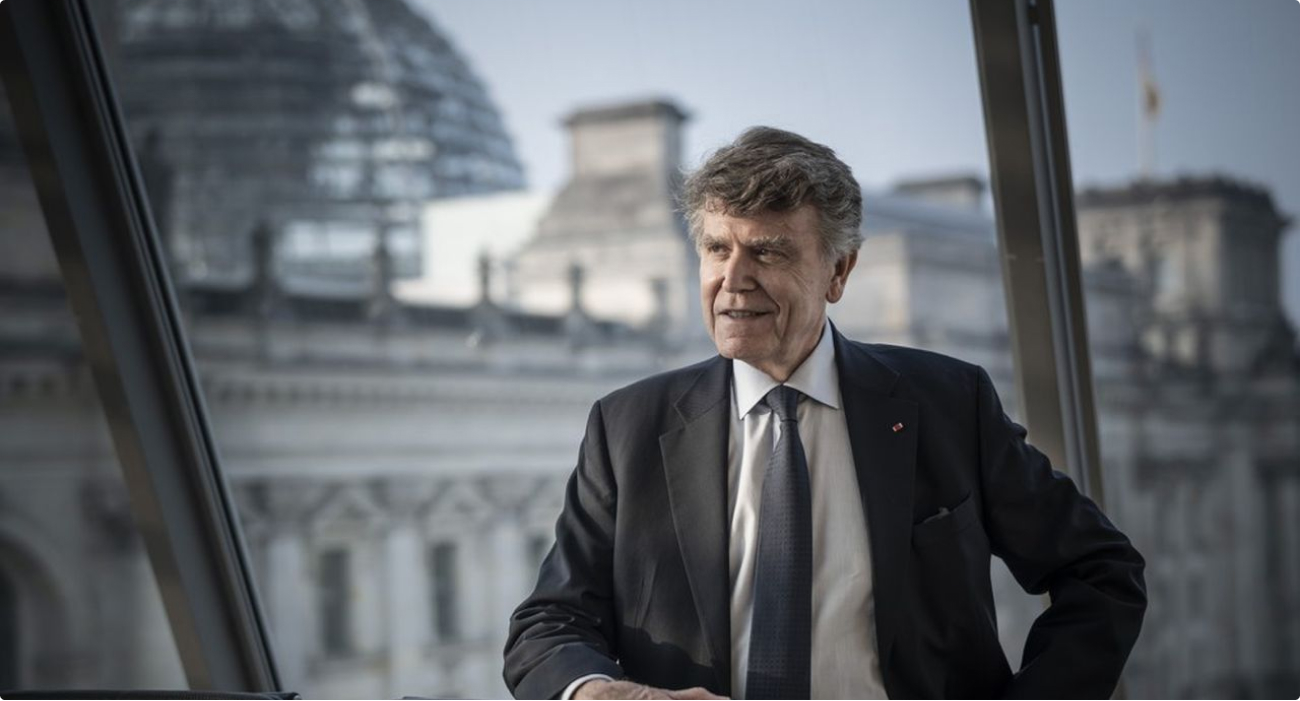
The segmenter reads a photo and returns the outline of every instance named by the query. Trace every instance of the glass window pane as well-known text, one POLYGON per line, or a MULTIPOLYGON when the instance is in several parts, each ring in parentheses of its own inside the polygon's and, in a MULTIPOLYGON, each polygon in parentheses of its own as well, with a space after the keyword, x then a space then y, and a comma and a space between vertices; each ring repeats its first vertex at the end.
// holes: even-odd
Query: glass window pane
POLYGON ((1057 8, 1082 260, 1086 271, 1088 316, 1108 512, 1146 557, 1150 603, 1144 628, 1126 672, 1127 694, 1133 698, 1294 697, 1300 690, 1300 377, 1295 331, 1300 315, 1300 247, 1291 231, 1293 214, 1300 210, 1300 150, 1291 116, 1300 111, 1300 93, 1293 89, 1300 48, 1293 39, 1300 17, 1291 3, 1249 2, 1233 4, 1195 1, 1127 3, 1059 2, 1057 8))
MULTIPOLYGON (((502 697, 501 656, 509 613, 535 586, 592 401, 638 379, 715 354, 701 322, 698 258, 673 207, 681 170, 757 123, 789 128, 833 146, 865 187, 865 243, 845 297, 829 315, 853 339, 926 347, 986 366, 1013 416, 1016 401, 969 16, 965 2, 872 4, 826 1, 794 14, 778 2, 735 4, 372 0, 363 3, 243 2, 119 0, 95 5, 116 85, 168 254, 223 460, 235 491, 285 684, 311 697, 397 695, 502 697), (739 52, 716 37, 727 26, 750 45, 783 49, 739 52)), ((998 625, 1013 665, 1040 600, 1025 595, 997 563, 998 625)))
POLYGON ((12 118, 8 99, 0 85, 0 689, 78 689, 187 688, 153 570, 133 516, 128 493, 65 292, 63 282, 12 118))

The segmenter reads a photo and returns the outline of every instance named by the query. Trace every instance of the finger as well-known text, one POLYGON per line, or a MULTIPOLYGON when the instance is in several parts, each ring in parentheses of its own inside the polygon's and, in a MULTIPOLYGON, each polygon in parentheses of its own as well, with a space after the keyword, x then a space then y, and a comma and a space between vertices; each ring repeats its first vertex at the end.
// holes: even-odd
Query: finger
POLYGON ((673 698, 670 691, 651 686, 625 681, 612 682, 607 689, 609 694, 601 698, 646 700, 657 699, 669 699, 673 698))
POLYGON ((670 698, 677 699, 725 699, 729 697, 718 696, 714 694, 702 687, 693 687, 688 689, 670 691, 670 698))

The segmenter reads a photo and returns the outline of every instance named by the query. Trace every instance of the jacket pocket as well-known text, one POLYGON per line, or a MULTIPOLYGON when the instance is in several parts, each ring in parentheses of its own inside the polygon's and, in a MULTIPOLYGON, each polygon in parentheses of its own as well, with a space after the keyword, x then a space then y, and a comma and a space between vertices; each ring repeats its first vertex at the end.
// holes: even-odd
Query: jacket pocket
POLYGON ((976 505, 973 493, 968 495, 961 502, 946 513, 913 525, 912 530, 912 544, 918 547, 938 540, 942 540, 945 535, 959 533, 969 527, 977 521, 976 505))

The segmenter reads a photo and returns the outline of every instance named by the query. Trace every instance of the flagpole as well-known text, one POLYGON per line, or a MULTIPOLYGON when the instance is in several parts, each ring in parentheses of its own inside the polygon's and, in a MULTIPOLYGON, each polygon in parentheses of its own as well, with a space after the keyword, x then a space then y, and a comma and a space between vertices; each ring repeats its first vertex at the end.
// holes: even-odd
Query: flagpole
POLYGON ((1139 119, 1138 142, 1140 176, 1142 180, 1148 180, 1154 177, 1156 166, 1155 122, 1160 110, 1160 94, 1155 81, 1150 46, 1150 36, 1146 27, 1142 27, 1137 30, 1136 38, 1138 66, 1138 115, 1139 119))

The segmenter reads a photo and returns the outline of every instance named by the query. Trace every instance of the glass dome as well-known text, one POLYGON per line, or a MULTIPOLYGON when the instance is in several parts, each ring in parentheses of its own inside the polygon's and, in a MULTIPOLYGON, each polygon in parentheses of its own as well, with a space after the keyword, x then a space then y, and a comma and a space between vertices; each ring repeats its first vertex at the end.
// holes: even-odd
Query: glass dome
POLYGON ((274 232, 275 271, 287 287, 363 292, 374 273, 375 245, 381 233, 396 276, 417 274, 420 260, 419 214, 428 200, 521 188, 522 170, 499 115, 479 78, 431 19, 400 0, 117 0, 97 7, 104 41, 156 218, 180 279, 191 285, 234 287, 247 285, 255 273, 253 231, 274 232))

